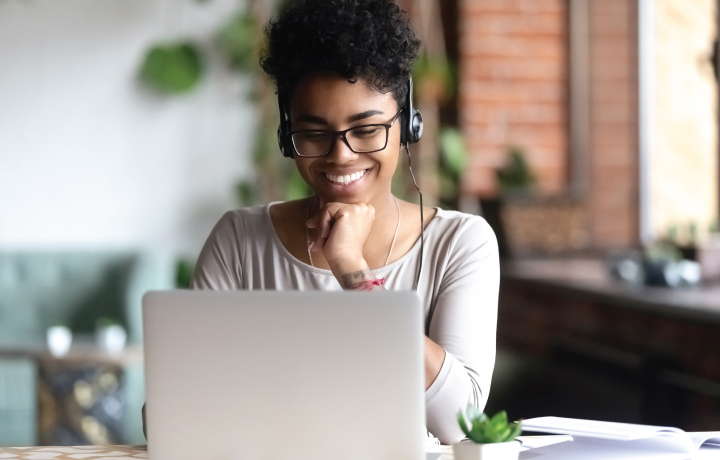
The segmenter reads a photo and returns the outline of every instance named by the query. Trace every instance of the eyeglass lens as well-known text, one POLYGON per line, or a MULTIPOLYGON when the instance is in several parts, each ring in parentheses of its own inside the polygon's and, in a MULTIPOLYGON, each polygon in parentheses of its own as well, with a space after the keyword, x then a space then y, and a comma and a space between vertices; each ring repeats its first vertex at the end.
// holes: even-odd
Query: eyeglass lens
MULTIPOLYGON (((345 136, 350 147, 355 153, 367 153, 382 150, 386 146, 388 131, 386 127, 381 125, 366 125, 351 129, 347 131, 345 136)), ((330 151, 335 137, 335 133, 324 131, 302 131, 292 134, 292 140, 296 150, 299 155, 305 157, 314 157, 327 155, 330 151)))

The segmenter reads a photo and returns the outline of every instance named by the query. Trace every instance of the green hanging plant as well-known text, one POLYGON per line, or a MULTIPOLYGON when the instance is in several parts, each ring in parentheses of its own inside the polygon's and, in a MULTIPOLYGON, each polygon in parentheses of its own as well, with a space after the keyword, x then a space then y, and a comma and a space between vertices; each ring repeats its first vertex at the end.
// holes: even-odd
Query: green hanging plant
POLYGON ((440 134, 440 140, 443 163, 450 173, 460 178, 464 172, 467 164, 467 152, 464 140, 462 135, 458 129, 450 127, 442 127, 440 134))
POLYGON ((459 205, 459 197, 462 179, 464 173, 467 166, 467 161, 468 157, 463 136, 457 128, 445 126, 440 128, 439 138, 441 156, 437 170, 438 174, 439 194, 440 204, 447 209, 457 209, 459 205))
POLYGON ((189 41, 172 44, 159 44, 150 48, 146 54, 140 72, 141 79, 155 89, 165 93, 174 94, 182 94, 191 91, 200 81, 203 72, 200 54, 195 45, 189 41))
POLYGON ((250 206, 255 203, 256 197, 256 184, 251 180, 244 179, 239 181, 235 185, 235 194, 236 200, 241 206, 245 207, 250 206))
POLYGON ((241 71, 252 71, 257 62, 255 40, 257 39, 256 26, 256 22, 252 16, 244 13, 241 13, 233 17, 222 26, 218 32, 217 37, 218 44, 225 55, 230 66, 241 71))
POLYGON ((434 99, 441 101, 446 100, 454 94, 458 81, 454 64, 445 57, 430 56, 424 52, 419 58, 413 67, 412 73, 416 90, 429 91, 434 99))

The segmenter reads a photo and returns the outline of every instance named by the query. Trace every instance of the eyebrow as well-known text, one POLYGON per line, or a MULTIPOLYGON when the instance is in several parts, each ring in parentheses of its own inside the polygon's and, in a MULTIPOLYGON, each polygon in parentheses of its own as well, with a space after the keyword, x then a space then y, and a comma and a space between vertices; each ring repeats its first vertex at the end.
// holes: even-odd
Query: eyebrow
MULTIPOLYGON (((350 116, 347 120, 348 123, 351 123, 365 119, 375 115, 380 115, 384 113, 384 112, 377 110, 369 110, 350 116)), ((320 117, 311 115, 304 115, 297 118, 296 122, 306 122, 325 125, 329 124, 326 120, 320 117)))

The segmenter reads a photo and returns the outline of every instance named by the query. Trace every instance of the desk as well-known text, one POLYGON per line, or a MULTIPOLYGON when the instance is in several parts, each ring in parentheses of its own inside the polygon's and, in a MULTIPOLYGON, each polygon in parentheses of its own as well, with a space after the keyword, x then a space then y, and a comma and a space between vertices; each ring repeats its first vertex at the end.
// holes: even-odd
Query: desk
POLYGON ((120 459, 148 459, 147 450, 146 445, 134 446, 128 446, 116 445, 114 446, 87 446, 65 447, 20 447, 16 448, 12 447, 0 448, 0 459, 25 460, 43 460, 47 459, 58 460, 90 460, 101 459, 105 460, 120 459))
MULTIPOLYGON (((0 448, 0 459, 25 460, 95 460, 148 459, 147 447, 143 445, 137 446, 88 446, 66 447, 46 447, 0 448)), ((694 460, 716 460, 720 455, 720 450, 702 449, 694 458, 694 460)), ((443 446, 438 449, 438 453, 442 453, 438 460, 453 460, 452 451, 450 447, 443 446)), ((533 457, 528 450, 527 453, 521 453, 520 460, 529 460, 533 457)))

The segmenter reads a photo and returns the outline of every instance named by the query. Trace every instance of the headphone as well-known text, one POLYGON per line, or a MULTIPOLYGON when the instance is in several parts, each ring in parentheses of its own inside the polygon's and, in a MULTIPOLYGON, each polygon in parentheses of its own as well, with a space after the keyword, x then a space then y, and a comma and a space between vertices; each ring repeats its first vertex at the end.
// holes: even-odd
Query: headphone
MULTIPOLYGON (((421 113, 415 109, 412 101, 413 85, 412 75, 410 76, 407 83, 407 93, 401 115, 401 144, 407 145, 417 143, 421 138, 423 131, 423 119, 421 113)), ((278 92, 278 102, 280 117, 280 123, 277 132, 278 142, 280 150, 284 157, 290 158, 294 158, 294 147, 290 135, 289 102, 285 94, 278 92)))

